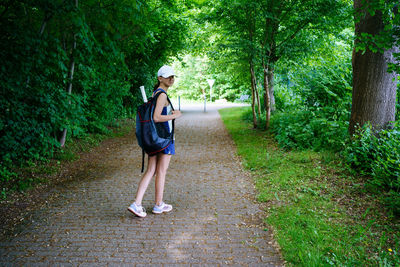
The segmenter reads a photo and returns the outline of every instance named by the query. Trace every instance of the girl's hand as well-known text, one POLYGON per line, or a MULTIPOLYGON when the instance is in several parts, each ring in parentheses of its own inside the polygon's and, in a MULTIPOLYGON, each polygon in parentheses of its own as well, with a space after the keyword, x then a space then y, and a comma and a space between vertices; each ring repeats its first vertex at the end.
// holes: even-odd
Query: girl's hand
POLYGON ((174 114, 175 118, 179 118, 181 115, 182 117, 182 115, 181 111, 177 110, 173 110, 172 113, 173 116, 174 114))

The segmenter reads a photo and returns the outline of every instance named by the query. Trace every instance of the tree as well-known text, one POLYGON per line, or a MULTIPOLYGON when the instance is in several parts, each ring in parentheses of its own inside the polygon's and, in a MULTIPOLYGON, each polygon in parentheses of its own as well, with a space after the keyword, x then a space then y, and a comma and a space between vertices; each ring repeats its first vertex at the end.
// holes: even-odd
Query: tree
POLYGON ((260 15, 259 11, 260 7, 259 2, 246 0, 240 1, 222 1, 212 4, 212 10, 214 11, 210 16, 212 22, 218 26, 222 37, 219 42, 214 46, 214 50, 221 50, 222 46, 224 49, 224 56, 231 65, 234 57, 236 63, 241 65, 241 69, 246 69, 246 79, 245 83, 251 91, 253 123, 254 128, 258 127, 256 111, 256 102, 259 107, 256 78, 259 51, 258 47, 257 30, 257 22, 260 15))
POLYGON ((254 45, 255 41, 256 23, 256 7, 258 6, 252 5, 248 5, 249 9, 245 9, 245 18, 247 29, 247 34, 249 46, 248 52, 248 56, 250 71, 250 80, 252 96, 252 103, 253 127, 257 128, 256 101, 257 101, 259 105, 257 90, 256 85, 256 78, 254 62, 255 61, 256 53, 254 45))
POLYGON ((277 64, 283 61, 294 61, 313 51, 315 37, 324 35, 328 32, 338 33, 351 22, 350 10, 351 6, 347 0, 308 0, 304 1, 296 0, 292 1, 274 0, 261 1, 238 0, 234 1, 222 1, 210 4, 210 21, 214 20, 219 32, 223 36, 218 40, 220 45, 213 45, 217 49, 229 47, 229 53, 221 56, 233 58, 247 65, 245 69, 249 72, 248 79, 253 97, 253 118, 255 118, 254 97, 258 100, 256 86, 260 71, 263 77, 264 93, 264 106, 267 129, 269 125, 270 111, 275 109, 274 84, 274 78, 277 64))
MULTIPOLYGON (((73 79, 74 71, 75 67, 75 63, 74 52, 76 48, 77 45, 76 40, 76 36, 74 32, 73 34, 73 44, 70 53, 70 66, 68 75, 69 79, 67 89, 68 94, 70 97, 72 93, 73 79)), ((67 128, 64 128, 60 139, 60 146, 63 147, 64 147, 66 140, 67 132, 67 128)), ((75 0, 75 8, 78 9, 78 0, 75 0)), ((69 104, 71 104, 71 101, 69 101, 69 104)))
POLYGON ((328 0, 319 0, 315 1, 307 0, 297 0, 291 1, 275 0, 261 1, 262 12, 264 19, 263 29, 260 46, 263 52, 262 57, 262 63, 264 78, 264 90, 266 117, 267 127, 270 119, 270 109, 274 110, 275 101, 274 96, 274 74, 277 63, 281 60, 292 60, 300 54, 307 53, 312 47, 312 41, 307 36, 311 30, 315 33, 324 34, 328 31, 340 31, 345 27, 348 20, 348 10, 349 6, 346 1, 328 0))
POLYGON ((5 165, 20 164, 27 160, 39 160, 48 158, 71 137, 81 137, 91 133, 106 133, 116 119, 130 117, 140 102, 139 86, 144 84, 149 89, 155 79, 156 70, 172 56, 185 47, 187 27, 185 14, 186 6, 183 1, 143 0, 92 0, 80 1, 78 6, 78 0, 21 0, 19 1, 0 1, 0 23, 2 31, 0 38, 0 61, 3 65, 0 69, 0 168, 5 165))
POLYGON ((394 45, 393 33, 394 25, 390 25, 387 19, 387 16, 396 15, 397 11, 393 12, 393 6, 387 5, 380 5, 373 1, 354 0, 354 8, 356 12, 356 26, 355 30, 356 40, 353 55, 353 88, 351 116, 349 126, 349 131, 352 135, 356 129, 369 121, 373 128, 377 130, 387 127, 390 122, 395 120, 396 103, 397 76, 394 71, 388 72, 388 63, 394 63, 393 53, 399 50, 394 45))

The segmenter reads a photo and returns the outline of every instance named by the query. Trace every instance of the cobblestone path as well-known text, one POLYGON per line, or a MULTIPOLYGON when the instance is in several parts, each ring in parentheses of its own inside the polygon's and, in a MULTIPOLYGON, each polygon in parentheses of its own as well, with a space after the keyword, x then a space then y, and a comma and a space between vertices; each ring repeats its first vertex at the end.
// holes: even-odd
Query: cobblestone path
MULTIPOLYGON (((58 188, 52 194, 58 195, 44 207, 36 211, 30 222, 17 234, 0 241, 0 266, 7 266, 147 266, 209 266, 235 265, 240 266, 283 266, 283 261, 268 231, 264 231, 261 218, 264 214, 253 200, 255 194, 252 180, 243 171, 236 155, 233 142, 225 129, 216 109, 209 107, 206 114, 199 105, 197 108, 182 108, 184 116, 177 120, 176 128, 177 155, 173 156, 167 176, 164 198, 165 202, 172 204, 174 208, 169 214, 153 215, 150 211, 146 218, 137 218, 127 211, 128 205, 132 202, 140 176, 141 153, 132 135, 126 139, 125 145, 86 170, 87 179, 73 182, 58 188)), ((145 196, 143 204, 149 212, 154 204, 154 178, 145 196)))

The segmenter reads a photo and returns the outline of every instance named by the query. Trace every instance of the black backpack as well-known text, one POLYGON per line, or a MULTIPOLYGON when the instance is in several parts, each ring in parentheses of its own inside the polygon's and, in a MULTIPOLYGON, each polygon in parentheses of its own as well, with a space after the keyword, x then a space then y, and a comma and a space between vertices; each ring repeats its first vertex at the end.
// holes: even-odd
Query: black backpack
MULTIPOLYGON (((153 115, 157 100, 160 94, 165 93, 165 91, 161 89, 160 91, 156 92, 154 96, 149 98, 148 102, 143 104, 139 106, 137 110, 136 123, 136 135, 139 146, 142 148, 142 168, 141 173, 144 169, 144 155, 146 152, 149 156, 154 155, 162 151, 172 144, 173 140, 174 132, 174 120, 172 120, 172 130, 170 133, 162 123, 155 123, 153 119, 153 115)), ((167 99, 173 111, 174 109, 167 94, 167 99)))

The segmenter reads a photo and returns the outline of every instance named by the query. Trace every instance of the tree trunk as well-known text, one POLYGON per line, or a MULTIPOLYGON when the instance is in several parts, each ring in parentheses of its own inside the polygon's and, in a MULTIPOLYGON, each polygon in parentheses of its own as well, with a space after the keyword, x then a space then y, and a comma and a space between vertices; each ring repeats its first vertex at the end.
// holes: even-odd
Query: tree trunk
MULTIPOLYGON (((74 54, 76 47, 76 34, 74 34, 74 38, 73 45, 71 51, 70 67, 69 74, 69 80, 67 89, 68 95, 71 95, 72 93, 72 85, 74 72, 75 64, 75 59, 74 54)), ((67 133, 67 128, 64 128, 62 135, 59 142, 61 147, 64 147, 65 145, 67 133)), ((78 0, 75 0, 75 7, 78 8, 78 0)), ((70 104, 71 104, 70 100, 69 103, 70 104)))
MULTIPOLYGON (((252 103, 253 126, 255 128, 257 128, 257 119, 255 107, 256 91, 256 81, 254 69, 254 52, 253 47, 249 47, 250 49, 248 53, 249 59, 250 75, 251 81, 252 103)), ((255 15, 254 17, 255 10, 251 9, 250 12, 247 12, 246 15, 248 19, 248 27, 249 41, 251 44, 255 41, 253 39, 256 28, 255 21, 255 15)))
POLYGON ((42 23, 41 27, 39 31, 39 36, 40 38, 43 34, 48 21, 50 20, 50 16, 49 18, 47 18, 46 14, 45 17, 42 23))
POLYGON ((261 113, 261 109, 260 98, 258 90, 257 82, 255 79, 255 90, 256 94, 257 106, 257 114, 260 115, 261 113))
POLYGON ((269 129, 270 119, 271 110, 270 107, 270 95, 269 91, 268 74, 269 73, 268 66, 266 66, 263 59, 263 63, 264 81, 264 90, 265 96, 264 94, 264 99, 266 114, 266 129, 269 129))
POLYGON ((251 59, 249 63, 250 65, 251 82, 252 100, 252 105, 253 123, 253 127, 256 128, 257 128, 257 118, 255 108, 256 91, 255 76, 254 69, 254 65, 251 59))
MULTIPOLYGON (((75 59, 72 55, 71 62, 69 73, 69 81, 67 91, 69 96, 70 95, 72 94, 72 84, 74 72, 75 63, 75 59)), ((68 128, 64 128, 62 135, 59 142, 61 147, 64 147, 66 141, 67 129, 68 128)), ((76 39, 74 36, 74 44, 73 49, 77 48, 76 47, 76 39)), ((71 104, 70 100, 69 103, 70 104, 71 104)))
POLYGON ((265 51, 265 55, 267 60, 267 64, 265 64, 265 59, 263 57, 264 81, 265 98, 266 116, 266 126, 268 130, 269 124, 271 111, 275 110, 274 85, 274 66, 278 59, 276 55, 277 45, 275 38, 278 31, 280 22, 275 18, 279 18, 283 10, 277 7, 278 2, 272 1, 268 1, 268 10, 273 11, 275 19, 271 17, 266 17, 265 22, 265 37, 264 41, 262 45, 263 49, 267 47, 269 48, 265 51))
POLYGON ((270 67, 269 66, 268 77, 268 83, 269 89, 268 87, 270 99, 270 109, 272 112, 275 111, 275 105, 274 88, 274 69, 270 67))
MULTIPOLYGON (((377 130, 387 127, 390 122, 395 120, 395 107, 397 83, 397 76, 393 73, 387 73, 388 63, 394 61, 393 56, 394 49, 387 50, 383 53, 379 52, 374 53, 369 48, 365 51, 353 51, 353 81, 352 104, 351 116, 349 124, 349 130, 350 134, 354 133, 356 128, 361 126, 370 121, 373 128, 377 130)), ((373 17, 367 12, 363 11, 363 15, 360 21, 356 23, 355 34, 357 38, 363 33, 375 35, 379 33, 384 27, 382 13, 378 10, 373 17)), ((354 0, 354 9, 359 10, 362 6, 362 0, 354 0)), ((358 42, 356 39, 356 47, 358 42)))

